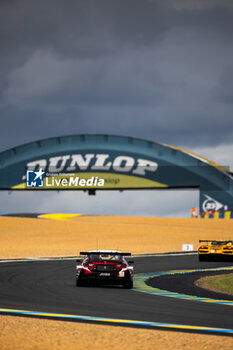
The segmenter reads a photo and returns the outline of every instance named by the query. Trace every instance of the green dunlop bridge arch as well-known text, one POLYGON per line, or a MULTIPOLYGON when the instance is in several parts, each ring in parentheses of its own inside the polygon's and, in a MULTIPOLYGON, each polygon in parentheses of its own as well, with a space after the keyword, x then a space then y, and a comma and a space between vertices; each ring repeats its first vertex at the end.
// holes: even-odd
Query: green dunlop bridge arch
POLYGON ((73 176, 86 179, 92 178, 97 179, 104 179, 104 186, 97 188, 93 185, 85 186, 78 186, 74 183, 71 187, 67 188, 57 186, 48 181, 41 190, 64 189, 89 190, 89 194, 96 189, 122 190, 127 189, 179 189, 198 188, 200 192, 200 211, 207 211, 212 210, 223 211, 224 209, 233 210, 233 181, 232 174, 225 168, 200 156, 176 147, 160 143, 135 138, 110 135, 72 135, 41 140, 19 146, 0 153, 0 190, 29 190, 26 186, 26 170, 37 170, 42 169, 45 173, 45 177, 59 179, 73 176))

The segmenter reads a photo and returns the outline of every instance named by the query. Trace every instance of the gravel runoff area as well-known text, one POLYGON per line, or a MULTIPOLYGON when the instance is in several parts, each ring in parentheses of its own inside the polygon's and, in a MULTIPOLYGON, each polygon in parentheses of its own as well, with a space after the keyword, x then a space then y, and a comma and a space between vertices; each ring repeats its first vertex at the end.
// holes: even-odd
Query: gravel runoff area
MULTIPOLYGON (((232 239, 233 225, 233 220, 176 219, 143 217, 128 217, 82 216, 68 221, 58 221, 46 219, 17 218, 0 217, 0 258, 44 257, 49 256, 66 256, 77 255, 79 251, 88 249, 117 249, 131 252, 136 254, 181 251, 182 243, 190 243, 197 249, 199 239, 232 239)), ((129 328, 58 321, 8 316, 0 316, 0 350, 55 349, 59 350, 72 349, 85 349, 92 346, 97 350, 102 349, 110 350, 126 348, 130 350, 145 349, 188 349, 193 350, 197 348, 209 350, 217 348, 227 350, 233 349, 233 338, 221 336, 192 334, 168 331, 129 328)))
POLYGON ((93 249, 118 249, 122 251, 129 251, 134 254, 142 254, 181 251, 183 244, 193 244, 195 251, 199 245, 199 239, 232 239, 233 227, 233 220, 215 219, 194 219, 138 217, 96 216, 81 216, 67 221, 61 221, 48 219, 5 217, 0 217, 0 258, 44 257, 53 256, 76 256, 81 251, 93 249))
POLYGON ((120 349, 135 350, 157 350, 201 349, 210 350, 217 349, 232 350, 233 346, 233 339, 229 337, 224 337, 212 335, 204 335, 185 333, 181 333, 170 331, 161 331, 155 330, 118 327, 103 325, 88 324, 26 318, 7 316, 0 316, 0 346, 1 350, 75 350, 93 349, 98 350, 116 350, 120 349))

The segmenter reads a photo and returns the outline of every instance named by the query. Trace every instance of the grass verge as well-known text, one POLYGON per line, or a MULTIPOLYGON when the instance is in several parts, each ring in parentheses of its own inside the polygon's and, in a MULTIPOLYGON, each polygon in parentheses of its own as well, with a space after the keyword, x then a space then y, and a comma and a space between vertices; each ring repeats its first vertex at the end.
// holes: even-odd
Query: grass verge
POLYGON ((229 274, 226 274, 214 276, 211 276, 203 277, 196 281, 195 284, 199 287, 207 289, 212 291, 233 295, 233 273, 229 274))

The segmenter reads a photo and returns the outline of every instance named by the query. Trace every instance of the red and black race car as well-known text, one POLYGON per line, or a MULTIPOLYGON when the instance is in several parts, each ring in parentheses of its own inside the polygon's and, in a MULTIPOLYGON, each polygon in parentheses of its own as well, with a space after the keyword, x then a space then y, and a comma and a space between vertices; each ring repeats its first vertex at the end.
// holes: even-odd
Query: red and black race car
POLYGON ((123 253, 119 251, 101 250, 95 250, 91 251, 85 252, 80 252, 80 255, 85 255, 84 260, 76 260, 76 286, 90 285, 94 283, 116 285, 121 285, 125 288, 129 289, 133 288, 133 277, 134 269, 132 265, 133 261, 126 262, 125 256, 130 256, 130 253, 123 253))

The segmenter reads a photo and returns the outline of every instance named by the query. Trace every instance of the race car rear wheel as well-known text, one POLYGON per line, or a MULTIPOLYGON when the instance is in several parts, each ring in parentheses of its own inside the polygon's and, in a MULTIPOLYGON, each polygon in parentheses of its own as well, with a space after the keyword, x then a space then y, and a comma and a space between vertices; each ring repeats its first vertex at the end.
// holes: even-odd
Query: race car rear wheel
POLYGON ((81 271, 78 277, 77 279, 76 277, 76 284, 77 288, 79 286, 84 286, 85 282, 84 284, 85 280, 84 282, 82 275, 83 277, 83 271, 81 271))
POLYGON ((207 255, 208 254, 200 254, 198 255, 199 261, 207 261, 208 260, 207 255))
POLYGON ((84 285, 83 281, 79 278, 80 279, 76 279, 76 286, 78 287, 79 286, 83 286, 84 285))
POLYGON ((129 280, 125 281, 123 285, 125 289, 132 289, 133 287, 133 281, 132 280, 129 280))

